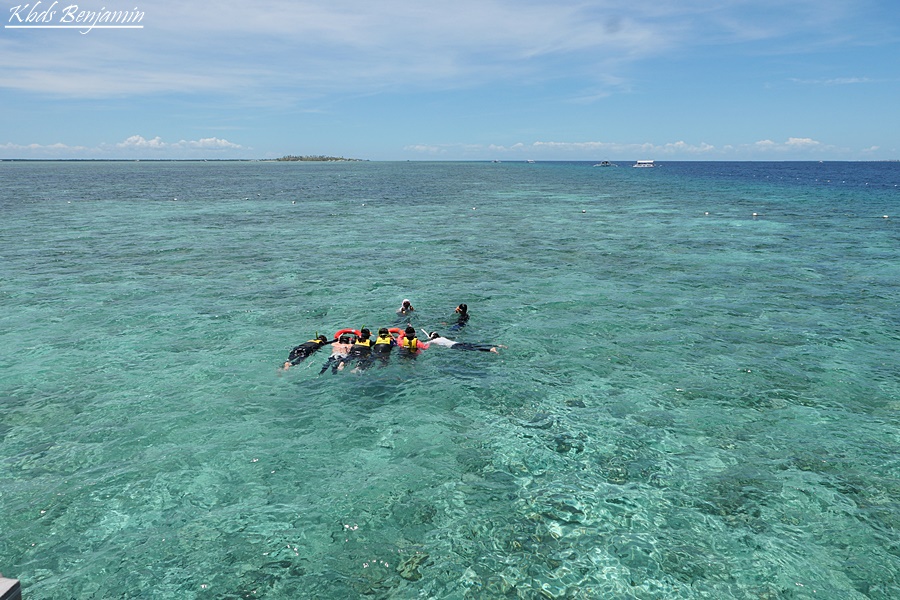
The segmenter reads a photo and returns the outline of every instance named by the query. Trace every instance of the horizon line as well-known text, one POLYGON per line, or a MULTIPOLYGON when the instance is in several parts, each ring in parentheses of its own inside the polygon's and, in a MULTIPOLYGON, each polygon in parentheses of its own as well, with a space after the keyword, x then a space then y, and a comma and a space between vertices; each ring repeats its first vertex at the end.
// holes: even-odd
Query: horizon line
MULTIPOLYGON (((530 163, 524 159, 499 160, 491 159, 439 159, 435 158, 425 159, 345 159, 314 161, 287 161, 276 158, 117 158, 65 158, 55 157, 35 158, 0 158, 0 162, 264 162, 305 163, 368 162, 477 162, 500 163, 530 163)), ((855 162, 898 163, 900 159, 832 159, 828 160, 816 159, 742 159, 738 160, 714 159, 699 160, 671 159, 654 159, 654 163, 693 162, 729 162, 733 163, 750 162, 798 162, 821 163, 855 162)), ((530 164, 539 163, 568 162, 594 163, 597 159, 538 159, 530 164)), ((636 161, 633 159, 616 159, 624 163, 636 161)))

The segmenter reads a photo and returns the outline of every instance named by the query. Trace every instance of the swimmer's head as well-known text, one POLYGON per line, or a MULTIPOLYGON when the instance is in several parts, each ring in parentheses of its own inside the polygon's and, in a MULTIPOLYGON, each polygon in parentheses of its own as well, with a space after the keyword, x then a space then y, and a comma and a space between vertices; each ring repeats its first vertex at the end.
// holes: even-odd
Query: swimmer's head
POLYGON ((328 341, 326 336, 324 335, 320 335, 316 338, 320 343, 324 343, 328 341))
POLYGON ((467 311, 467 304, 460 304, 456 307, 455 312, 465 314, 467 311))
POLYGON ((386 328, 380 328, 378 332, 379 336, 386 336, 389 334, 389 330, 386 328))
POLYGON ((406 337, 415 337, 416 335, 415 329, 411 326, 407 326, 406 330, 405 328, 405 333, 406 337))
POLYGON ((371 331, 367 328, 363 328, 360 333, 360 337, 363 339, 367 339, 371 336, 371 331))
POLYGON ((434 331, 429 334, 429 338, 431 339, 435 339, 439 337, 440 337, 439 333, 435 331, 434 331))

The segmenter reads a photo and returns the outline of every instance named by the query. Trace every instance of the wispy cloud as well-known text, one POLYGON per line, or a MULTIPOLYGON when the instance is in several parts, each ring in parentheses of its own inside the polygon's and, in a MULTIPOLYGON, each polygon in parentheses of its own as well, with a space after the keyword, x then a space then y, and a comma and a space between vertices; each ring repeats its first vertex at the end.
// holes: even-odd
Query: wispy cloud
POLYGON ((143 150, 147 149, 154 150, 183 149, 226 150, 238 150, 243 148, 241 145, 230 142, 228 140, 216 138, 204 138, 197 140, 182 140, 171 143, 163 141, 159 136, 153 138, 149 140, 139 135, 134 135, 119 143, 115 144, 116 148, 131 150, 143 150))
POLYGON ((683 47, 746 40, 775 39, 834 20, 849 0, 800 0, 787 4, 770 0, 723 0, 712 9, 707 1, 635 3, 618 0, 555 4, 530 0, 462 0, 413 4, 404 0, 365 1, 337 0, 333 2, 272 0, 252 3, 235 0, 222 0, 214 6, 164 0, 146 8, 142 31, 92 32, 86 36, 70 30, 41 36, 39 45, 33 32, 17 31, 0 42, 2 69, 0 88, 71 97, 102 97, 144 94, 212 92, 257 100, 279 94, 292 97, 350 90, 369 91, 405 86, 420 87, 470 86, 500 80, 517 81, 576 76, 600 89, 584 96, 602 95, 623 81, 622 65, 683 47), (771 18, 780 11, 790 18, 771 18))
POLYGON ((793 154, 803 154, 835 150, 834 146, 809 138, 792 137, 780 142, 767 139, 749 143, 740 143, 717 146, 703 142, 693 143, 678 141, 659 144, 647 142, 639 143, 592 141, 536 141, 528 143, 520 142, 508 145, 500 144, 425 144, 409 146, 404 149, 412 153, 437 155, 449 153, 466 155, 474 159, 496 158, 521 159, 530 158, 552 160, 591 160, 600 157, 642 157, 690 160, 752 159, 777 158, 793 154))
POLYGON ((167 142, 158 136, 148 139, 137 134, 117 143, 106 143, 91 147, 59 143, 49 144, 16 144, 12 143, 0 144, 0 157, 7 158, 184 158, 236 157, 248 153, 251 149, 227 140, 213 137, 194 140, 180 140, 176 142, 167 142))
POLYGON ((783 142, 776 142, 768 139, 758 141, 752 144, 737 146, 740 150, 749 151, 759 151, 767 153, 776 153, 805 152, 819 150, 830 150, 834 147, 810 138, 801 138, 791 137, 783 142))
MULTIPOLYGON (((133 153, 250 153, 250 142, 264 155, 289 151, 299 137, 318 145, 349 145, 393 158, 401 148, 413 155, 454 158, 517 151, 565 157, 594 152, 606 156, 638 155, 699 157, 754 156, 761 152, 818 151, 826 146, 746 142, 721 145, 723 136, 744 140, 758 130, 781 140, 786 132, 776 123, 761 128, 749 121, 766 118, 736 107, 727 130, 703 129, 704 119, 669 119, 659 109, 640 117, 641 128, 630 126, 625 110, 645 106, 670 107, 669 96, 682 102, 681 111, 703 110, 723 94, 716 73, 733 66, 735 74, 775 73, 758 58, 859 46, 892 34, 873 30, 888 20, 867 9, 872 0, 664 0, 640 3, 623 0, 586 0, 558 3, 533 0, 435 0, 429 2, 350 0, 221 0, 214 5, 158 0, 145 8, 144 29, 93 32, 4 30, 0 40, 0 107, 30 116, 1 131, 0 142, 17 141, 16 151, 92 156, 133 153), (442 144, 452 126, 459 139, 498 139, 497 145, 442 144), (384 131, 374 143, 358 124, 377 119, 384 131), (573 132, 607 136, 621 141, 566 141, 573 132), (634 140, 655 131, 675 141, 646 144, 634 140), (152 136, 123 139, 135 131, 168 132, 169 141, 152 136), (91 110, 96 126, 75 123, 73 116, 91 110), (237 127, 249 142, 224 140, 237 127), (79 143, 34 147, 33 140, 79 143), (188 131, 218 136, 190 141, 188 131), (58 108, 52 119, 39 119, 39 112, 58 108), (514 143, 518 135, 541 141, 514 143), (658 118, 667 119, 662 128, 650 124, 658 118), (602 123, 618 109, 622 117, 602 123), (98 145, 99 138, 124 141, 98 145), (464 131, 469 123, 481 133, 464 131), (594 113, 599 104, 610 112, 594 113)), ((809 55, 791 63, 794 85, 843 86, 874 84, 895 87, 888 64, 851 62, 839 56, 828 71, 809 55), (867 64, 866 76, 859 75, 857 64, 867 64)), ((796 99, 782 88, 781 106, 787 115, 796 99)), ((809 132, 825 138, 825 125, 809 132)), ((881 46, 894 51, 895 39, 881 46)))
POLYGON ((43 157, 52 156, 68 155, 72 153, 88 153, 92 149, 82 146, 72 146, 60 143, 48 144, 22 144, 6 143, 0 145, 0 153, 5 158, 13 158, 39 156, 43 157))
POLYGON ((419 154, 439 155, 447 152, 447 148, 437 145, 417 144, 409 145, 404 148, 405 151, 411 152, 419 154))
POLYGON ((641 143, 586 142, 558 142, 536 141, 530 147, 537 151, 546 150, 579 153, 595 153, 600 152, 623 156, 638 153, 651 153, 657 155, 668 155, 675 154, 690 155, 703 154, 715 150, 714 146, 705 143, 695 144, 690 144, 680 141, 663 144, 641 143))
POLYGON ((843 77, 841 78, 819 79, 808 79, 792 78, 791 81, 798 84, 807 85, 835 86, 874 83, 875 80, 865 77, 843 77))

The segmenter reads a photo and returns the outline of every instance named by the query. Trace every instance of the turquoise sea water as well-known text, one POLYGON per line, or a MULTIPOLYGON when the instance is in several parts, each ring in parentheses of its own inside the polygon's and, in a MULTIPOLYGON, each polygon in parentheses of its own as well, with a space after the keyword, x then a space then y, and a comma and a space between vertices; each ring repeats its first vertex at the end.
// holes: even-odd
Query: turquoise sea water
POLYGON ((0 170, 0 573, 21 579, 26 599, 381 598, 887 599, 900 597, 900 300, 900 163, 662 163, 657 169, 593 168, 590 163, 3 163, 0 170), (317 374, 327 350, 286 372, 277 370, 294 344, 343 328, 393 326, 403 297, 417 308, 412 324, 465 341, 505 344, 499 355, 431 347, 417 359, 357 373, 317 374), (460 301, 470 306, 470 325, 457 333, 446 330, 460 301))

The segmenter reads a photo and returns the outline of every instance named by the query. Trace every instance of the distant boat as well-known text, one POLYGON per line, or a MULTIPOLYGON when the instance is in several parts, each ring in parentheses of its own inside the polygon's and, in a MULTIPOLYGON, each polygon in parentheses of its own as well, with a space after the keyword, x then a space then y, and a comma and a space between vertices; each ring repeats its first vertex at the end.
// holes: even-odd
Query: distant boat
POLYGON ((654 160, 639 160, 632 166, 635 168, 648 168, 655 167, 654 160))
POLYGON ((610 167, 619 166, 607 160, 605 160, 593 165, 595 167, 610 167))
POLYGON ((492 163, 499 163, 502 161, 498 160, 492 160, 492 163))
POLYGON ((533 164, 535 163, 535 161, 530 159, 528 159, 527 161, 526 159, 526 163, 533 164))

